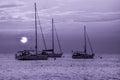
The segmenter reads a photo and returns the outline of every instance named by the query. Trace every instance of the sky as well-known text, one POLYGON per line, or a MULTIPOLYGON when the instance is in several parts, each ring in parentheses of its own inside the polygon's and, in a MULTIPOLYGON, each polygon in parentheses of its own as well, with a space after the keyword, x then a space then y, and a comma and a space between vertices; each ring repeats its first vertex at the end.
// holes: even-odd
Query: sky
MULTIPOLYGON (((51 47, 51 20, 53 17, 55 24, 55 26, 57 30, 60 40, 62 48, 64 53, 69 53, 73 50, 74 51, 83 49, 84 42, 83 31, 83 26, 85 25, 87 29, 87 33, 89 36, 93 49, 95 53, 120 53, 120 35, 119 37, 120 31, 120 0, 0 0, 0 52, 15 52, 19 50, 28 49, 34 49, 34 21, 34 4, 36 1, 37 5, 38 15, 39 15, 42 27, 45 37, 48 49, 49 48, 51 47), (28 38, 28 43, 24 44, 20 42, 21 37, 25 37, 24 36, 28 38)), ((39 44, 38 42, 39 49, 43 49, 43 42, 42 42, 40 30, 38 30, 38 36, 39 44)), ((56 50, 58 49, 57 44, 56 42, 56 50)), ((89 45, 87 49, 89 52, 89 45)))

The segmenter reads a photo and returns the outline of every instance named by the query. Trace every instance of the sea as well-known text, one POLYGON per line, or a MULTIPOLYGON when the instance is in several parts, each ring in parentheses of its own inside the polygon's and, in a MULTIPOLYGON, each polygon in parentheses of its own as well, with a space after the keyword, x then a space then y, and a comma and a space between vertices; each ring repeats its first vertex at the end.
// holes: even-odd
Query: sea
POLYGON ((105 54, 99 55, 101 54, 96 54, 95 58, 93 59, 72 59, 70 54, 64 54, 62 58, 57 58, 56 60, 52 58, 50 58, 47 60, 40 60, 24 61, 16 60, 14 54, 7 54, 1 53, 0 56, 0 80, 120 80, 120 54, 105 54))

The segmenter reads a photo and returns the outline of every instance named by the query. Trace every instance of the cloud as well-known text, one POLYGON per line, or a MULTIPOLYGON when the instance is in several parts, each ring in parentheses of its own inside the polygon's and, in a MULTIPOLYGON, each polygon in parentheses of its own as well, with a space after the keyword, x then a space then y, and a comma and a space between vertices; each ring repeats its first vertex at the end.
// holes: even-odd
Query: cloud
POLYGON ((74 20, 76 21, 80 22, 78 21, 85 22, 100 22, 109 21, 120 20, 120 12, 89 12, 91 13, 86 13, 81 16, 83 16, 82 19, 83 17, 82 21, 79 16, 78 19, 74 20))
POLYGON ((92 12, 78 11, 68 11, 66 12, 59 13, 55 13, 52 15, 56 18, 58 19, 56 20, 59 20, 63 22, 100 22, 109 21, 120 20, 120 12, 92 12))
POLYGON ((0 8, 11 8, 16 7, 23 6, 23 4, 3 4, 5 5, 0 5, 0 8))
MULTIPOLYGON (((48 0, 49 4, 47 5, 46 6, 46 1, 38 1, 37 5, 38 11, 38 13, 41 19, 41 21, 45 21, 45 20, 47 21, 53 17, 53 18, 57 19, 58 22, 94 22, 109 21, 120 20, 120 12, 118 11, 116 12, 112 11, 114 12, 107 11, 105 12, 101 11, 97 11, 97 10, 95 11, 85 10, 89 8, 86 6, 82 6, 84 5, 77 6, 77 5, 79 1, 77 0, 71 0, 69 4, 66 4, 66 3, 70 1, 68 0, 65 1, 61 0, 53 0, 53 2, 49 1, 48 0), (73 2, 77 3, 76 5, 71 3, 73 3, 73 2), (60 4, 64 4, 66 5, 62 6, 60 4), (85 9, 83 8, 86 7, 85 9), (60 3, 59 5, 59 1, 60 3), (80 7, 82 8, 79 8, 80 7)), ((0 7, 0 21, 12 21, 10 20, 17 21, 33 21, 34 17, 34 3, 33 5, 34 1, 33 0, 28 2, 29 1, 21 0, 23 1, 17 0, 11 0, 13 1, 7 0, 6 2, 1 4, 0 7), (25 6, 23 7, 20 6, 25 6)), ((79 2, 84 2, 85 1, 81 1, 79 2)), ((81 4, 83 3, 79 3, 81 4)))

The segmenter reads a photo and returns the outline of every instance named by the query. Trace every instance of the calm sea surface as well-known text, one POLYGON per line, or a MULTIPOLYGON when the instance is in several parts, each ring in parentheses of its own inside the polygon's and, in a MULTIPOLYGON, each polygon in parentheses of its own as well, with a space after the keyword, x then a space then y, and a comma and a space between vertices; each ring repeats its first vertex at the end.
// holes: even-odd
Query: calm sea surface
POLYGON ((0 57, 0 80, 120 80, 120 55, 116 54, 108 55, 109 54, 100 55, 96 55, 95 59, 86 59, 88 60, 80 59, 73 59, 72 60, 71 55, 67 54, 62 58, 57 59, 55 60, 50 58, 49 60, 45 61, 38 60, 34 61, 21 61, 17 60, 14 58, 14 54, 2 54, 1 52, 0 57), (100 59, 100 56, 102 56, 102 59, 100 59))

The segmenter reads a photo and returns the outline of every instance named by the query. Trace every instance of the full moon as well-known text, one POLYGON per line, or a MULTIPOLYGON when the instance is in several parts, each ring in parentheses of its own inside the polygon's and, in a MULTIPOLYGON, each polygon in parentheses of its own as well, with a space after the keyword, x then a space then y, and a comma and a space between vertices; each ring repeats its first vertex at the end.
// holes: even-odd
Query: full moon
POLYGON ((27 37, 21 37, 21 41, 20 39, 21 43, 27 43, 28 40, 27 37))

